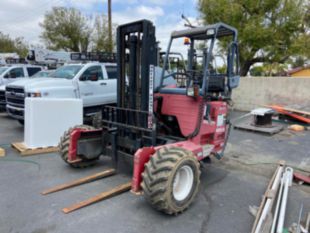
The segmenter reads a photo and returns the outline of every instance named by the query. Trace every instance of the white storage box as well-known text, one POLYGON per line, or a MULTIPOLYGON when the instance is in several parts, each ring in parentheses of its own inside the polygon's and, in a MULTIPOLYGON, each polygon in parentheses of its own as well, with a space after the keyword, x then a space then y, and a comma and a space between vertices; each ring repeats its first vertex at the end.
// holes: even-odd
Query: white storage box
POLYGON ((52 146, 57 146, 60 138, 66 130, 73 126, 83 124, 83 109, 82 100, 76 99, 61 99, 39 98, 25 98, 25 114, 24 137, 24 144, 29 148, 47 147, 52 146))

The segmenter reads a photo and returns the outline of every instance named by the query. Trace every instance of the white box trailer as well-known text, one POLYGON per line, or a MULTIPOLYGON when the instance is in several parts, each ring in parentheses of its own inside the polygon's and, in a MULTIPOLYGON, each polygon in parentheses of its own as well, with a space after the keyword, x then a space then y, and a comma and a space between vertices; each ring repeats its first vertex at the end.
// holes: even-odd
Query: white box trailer
POLYGON ((6 65, 7 63, 7 59, 19 60, 20 58, 18 54, 16 53, 0 53, 0 65, 6 65))

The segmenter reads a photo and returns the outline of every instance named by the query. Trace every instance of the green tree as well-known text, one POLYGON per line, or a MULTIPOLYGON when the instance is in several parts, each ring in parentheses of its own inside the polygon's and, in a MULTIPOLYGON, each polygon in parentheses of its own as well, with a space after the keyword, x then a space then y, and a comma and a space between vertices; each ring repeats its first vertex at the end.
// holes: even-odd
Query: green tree
POLYGON ((256 67, 252 67, 249 72, 250 72, 250 75, 253 76, 265 76, 265 74, 264 67, 262 66, 254 66, 256 67))
POLYGON ((290 63, 292 67, 293 68, 302 67, 306 64, 306 60, 305 58, 301 56, 297 56, 294 60, 293 58, 291 62, 290 60, 290 63))
POLYGON ((24 41, 22 37, 19 37, 14 39, 12 38, 8 35, 6 35, 1 32, 0 33, 0 48, 1 48, 0 52, 7 53, 11 53, 16 52, 21 57, 25 57, 27 54, 28 50, 28 46, 24 41))
POLYGON ((57 50, 62 49, 66 51, 83 52, 87 51, 91 41, 91 37, 92 31, 90 24, 90 19, 85 16, 78 10, 74 8, 55 7, 50 11, 45 14, 43 23, 39 23, 43 30, 41 37, 49 49, 53 49, 57 50))
POLYGON ((310 9, 309 0, 261 0, 257 1, 253 0, 199 0, 198 7, 202 15, 204 22, 209 24, 221 21, 231 25, 238 29, 238 33, 240 56, 240 72, 242 76, 246 75, 253 64, 260 62, 272 64, 275 63, 284 63, 292 56, 301 54, 310 57, 309 41, 310 37, 309 32, 310 23, 309 16, 310 9))
POLYGON ((287 64, 273 63, 266 63, 259 66, 253 66, 250 70, 249 72, 251 76, 286 76, 287 74, 288 66, 287 64))
MULTIPOLYGON (((95 51, 110 51, 110 44, 108 30, 108 20, 106 16, 104 15, 98 15, 95 17, 93 29, 94 28, 92 36, 92 50, 95 51)), ((116 25, 113 25, 112 32, 112 38, 115 38, 116 25)), ((112 41, 113 45, 115 44, 115 41, 112 41)))

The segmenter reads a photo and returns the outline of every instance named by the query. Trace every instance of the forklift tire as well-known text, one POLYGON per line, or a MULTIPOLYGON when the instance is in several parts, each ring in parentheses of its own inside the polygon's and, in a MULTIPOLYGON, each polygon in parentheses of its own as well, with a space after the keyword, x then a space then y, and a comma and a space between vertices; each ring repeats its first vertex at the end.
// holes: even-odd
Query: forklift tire
POLYGON ((68 160, 68 155, 70 139, 70 136, 73 130, 78 128, 80 129, 91 130, 95 129, 94 127, 86 125, 80 125, 70 128, 69 130, 65 131, 63 136, 60 138, 60 142, 58 146, 59 148, 59 153, 61 157, 66 163, 75 168, 85 168, 94 165, 97 161, 99 157, 94 159, 87 159, 82 157, 80 162, 73 163, 69 163, 68 160))
POLYGON ((156 152, 145 165, 145 169, 142 175, 143 180, 141 184, 146 200, 156 209, 170 215, 174 214, 175 215, 182 212, 187 209, 194 199, 198 191, 200 180, 200 166, 198 160, 191 152, 178 147, 165 148, 165 147, 156 152))

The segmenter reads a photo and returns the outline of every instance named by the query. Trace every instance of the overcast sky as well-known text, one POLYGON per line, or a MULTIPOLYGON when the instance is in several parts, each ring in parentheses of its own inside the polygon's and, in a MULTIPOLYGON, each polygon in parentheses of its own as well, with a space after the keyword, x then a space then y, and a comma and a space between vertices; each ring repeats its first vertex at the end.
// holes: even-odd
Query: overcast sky
MULTIPOLYGON (((0 13, 0 31, 13 37, 22 37, 31 44, 43 44, 39 37, 41 30, 38 24, 42 22, 45 12, 50 10, 54 6, 58 6, 73 7, 77 8, 87 15, 102 13, 107 13, 107 0, 22 0, 0 0, 1 4, 0 13)), ((147 19, 151 20, 155 23, 156 27, 157 40, 161 41, 161 47, 165 49, 171 31, 184 28, 184 22, 181 18, 182 13, 192 20, 197 19, 198 15, 197 6, 197 0, 116 0, 112 0, 112 19, 113 23, 121 24, 140 19, 147 19)))

